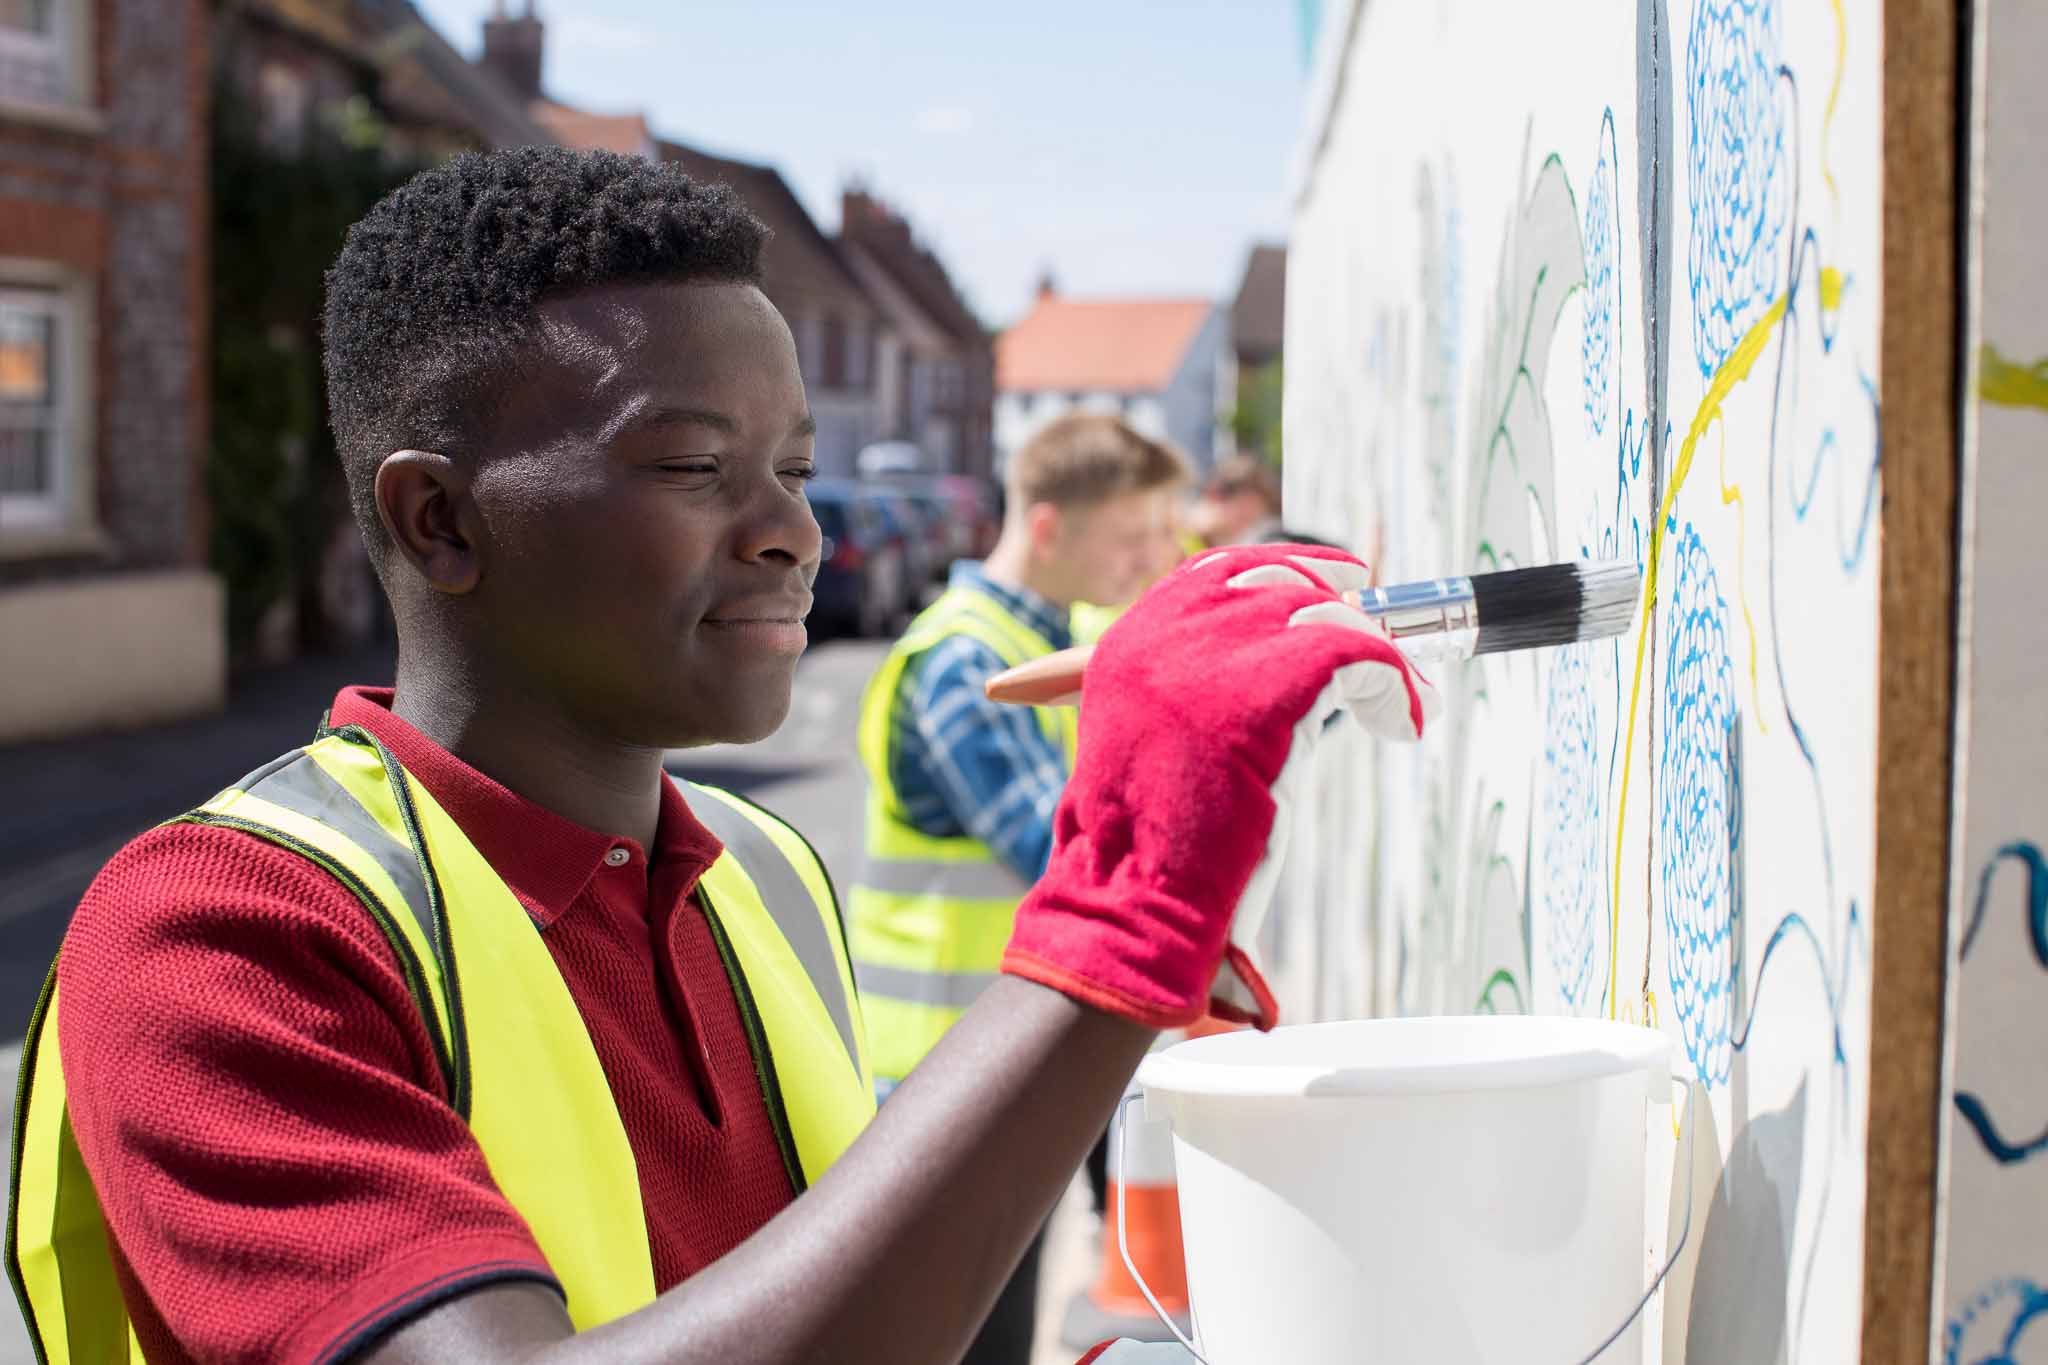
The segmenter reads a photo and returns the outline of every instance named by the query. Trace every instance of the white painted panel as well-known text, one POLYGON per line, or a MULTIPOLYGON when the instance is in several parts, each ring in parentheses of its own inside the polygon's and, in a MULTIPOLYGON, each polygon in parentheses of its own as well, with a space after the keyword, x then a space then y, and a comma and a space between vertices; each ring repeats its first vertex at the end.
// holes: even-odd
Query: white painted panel
POLYGON ((1975 349, 1974 436, 1965 460, 1959 816, 1954 1003, 1948 1121, 1943 1353, 1953 1361, 2048 1359, 2048 1053, 2040 1030, 2048 1005, 2048 732, 2041 718, 2048 626, 2040 585, 2042 508, 2048 505, 2048 279, 2041 270, 2040 239, 2048 208, 2042 149, 2048 142, 2048 12, 2035 0, 1987 0, 1977 8, 1984 29, 1975 349))
MULTIPOLYGON (((1856 1360, 1861 1300, 1876 718, 1881 16, 1875 0, 1545 0, 1370 0, 1359 14, 1327 120, 1310 131, 1289 258, 1287 341, 1288 520, 1353 545, 1390 581, 1582 557, 1635 559, 1651 577, 1636 631, 1620 641, 1439 668, 1450 714, 1418 750, 1375 750, 1348 734, 1324 754, 1277 935, 1288 1003, 1317 1015, 1534 1010, 1648 1020, 1669 1032, 1704 1093, 1689 1245, 1650 1332, 1666 1361, 1856 1360)), ((1646 1261, 1678 1235, 1685 1179, 1657 1197, 1646 1261)), ((1671 1174, 1677 1145, 1663 1133, 1652 1164, 1671 1174)))

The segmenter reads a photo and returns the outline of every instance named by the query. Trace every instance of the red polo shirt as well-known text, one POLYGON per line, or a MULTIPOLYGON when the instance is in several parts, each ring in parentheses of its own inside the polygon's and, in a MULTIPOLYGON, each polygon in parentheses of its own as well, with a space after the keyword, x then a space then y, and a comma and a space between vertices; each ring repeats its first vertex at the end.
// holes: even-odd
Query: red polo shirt
MULTIPOLYGON (((469 1129, 449 1106, 427 1033, 389 944, 350 892, 306 859, 237 830, 182 824, 145 833, 110 861, 83 899, 60 953, 59 1035, 74 1127, 112 1229, 125 1300, 152 1361, 331 1362, 423 1306, 496 1279, 553 1279, 523 1220, 498 1191, 469 1129)), ((793 1199, 731 987, 693 889, 721 847, 666 783, 654 848, 588 830, 523 799, 457 759, 391 713, 389 692, 349 688, 336 699, 333 724, 360 724, 384 742, 460 826, 530 913, 587 1025, 636 1158, 657 1287, 665 1290, 731 1250, 793 1199)))

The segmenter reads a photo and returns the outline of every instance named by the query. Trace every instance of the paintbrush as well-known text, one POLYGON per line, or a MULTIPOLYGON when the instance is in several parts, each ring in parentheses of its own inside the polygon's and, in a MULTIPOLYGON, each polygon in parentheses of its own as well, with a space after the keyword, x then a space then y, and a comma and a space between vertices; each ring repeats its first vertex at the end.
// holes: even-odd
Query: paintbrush
MULTIPOLYGON (((1545 647, 1617 636, 1627 631, 1634 619, 1641 578, 1639 567, 1627 561, 1558 564, 1371 588, 1345 594, 1345 600, 1379 622, 1387 635, 1414 661, 1461 659, 1497 652, 1545 647)), ((1000 673, 986 682, 986 696, 998 702, 1031 705, 1066 705, 1079 701, 1082 677, 1093 647, 1065 650, 1000 673)))

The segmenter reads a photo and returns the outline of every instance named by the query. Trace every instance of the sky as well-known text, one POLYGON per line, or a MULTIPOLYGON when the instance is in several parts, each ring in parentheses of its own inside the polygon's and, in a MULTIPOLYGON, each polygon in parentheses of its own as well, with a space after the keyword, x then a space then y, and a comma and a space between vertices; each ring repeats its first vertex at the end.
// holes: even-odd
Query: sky
MULTIPOLYGON (((1099 297, 1166 294, 1230 298, 1252 243, 1285 239, 1289 172, 1305 94, 1298 6, 1281 0, 1040 0, 1022 5, 965 0, 537 0, 548 30, 543 82, 551 97, 598 112, 646 111, 657 134, 721 154, 776 165, 826 232, 837 230, 840 188, 854 176, 908 217, 988 325, 1005 326, 1028 310, 1041 273, 1049 268, 1061 293, 1099 297)), ((493 0, 414 0, 420 10, 456 47, 473 56, 493 0)))

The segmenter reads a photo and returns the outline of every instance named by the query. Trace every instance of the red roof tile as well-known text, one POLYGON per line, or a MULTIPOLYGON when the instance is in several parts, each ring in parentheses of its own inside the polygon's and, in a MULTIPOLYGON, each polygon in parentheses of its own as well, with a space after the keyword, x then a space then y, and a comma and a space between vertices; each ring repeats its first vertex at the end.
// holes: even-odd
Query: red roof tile
POLYGON ((1040 390, 1152 392, 1166 389, 1215 305, 1203 299, 1077 300, 1054 296, 1041 298, 1031 313, 997 339, 997 384, 1001 390, 1040 390))
POLYGON ((530 115, 567 147, 585 151, 605 150, 628 155, 654 156, 655 145, 643 116, 637 113, 614 115, 594 114, 545 100, 535 100, 529 108, 530 115))

